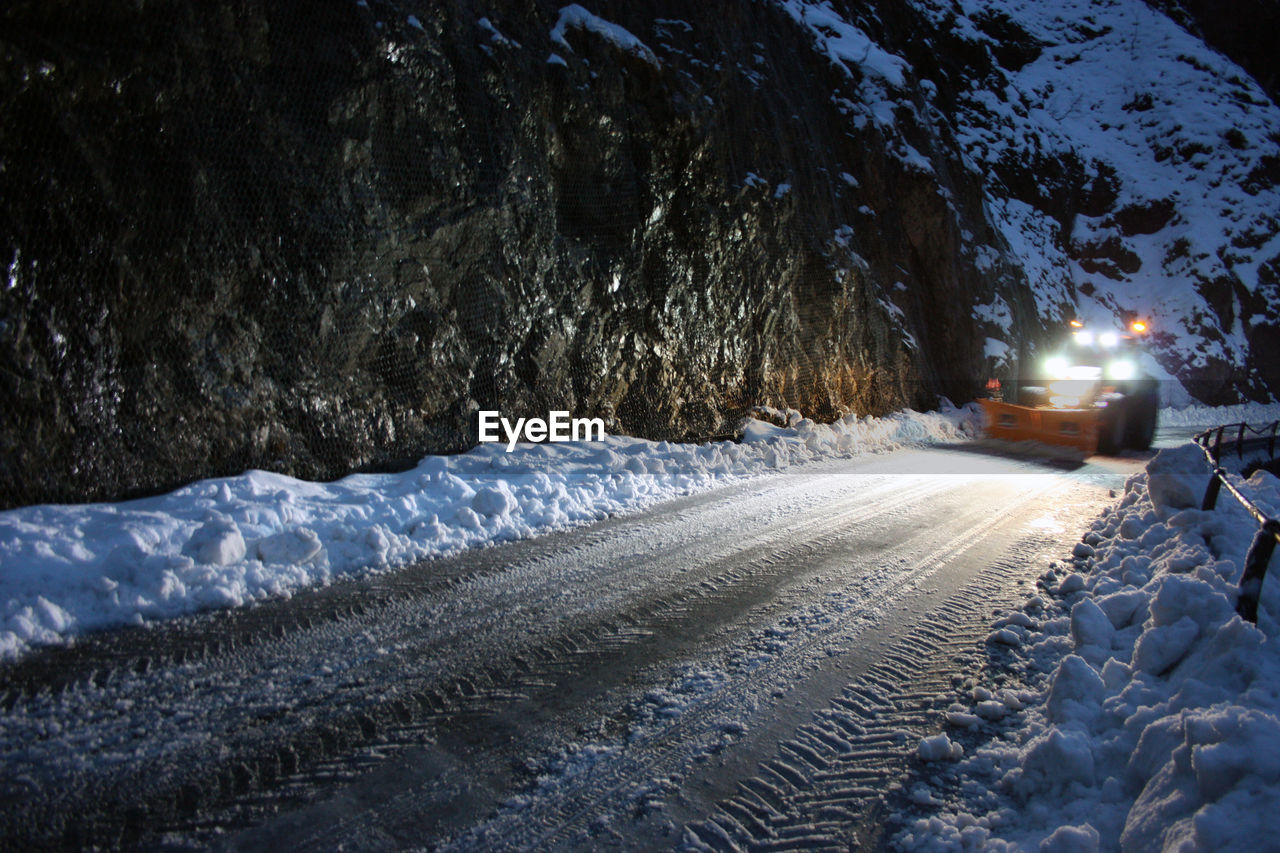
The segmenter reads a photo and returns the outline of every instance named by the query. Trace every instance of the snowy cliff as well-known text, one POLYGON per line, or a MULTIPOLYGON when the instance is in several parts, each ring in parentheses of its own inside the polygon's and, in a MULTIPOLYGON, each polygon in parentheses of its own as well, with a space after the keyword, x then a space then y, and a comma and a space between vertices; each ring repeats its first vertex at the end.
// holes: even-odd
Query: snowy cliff
POLYGON ((985 80, 977 78, 982 66, 962 69, 974 85, 961 92, 954 110, 962 146, 989 177, 984 187, 997 223, 1025 268, 1042 307, 1073 302, 1078 313, 1100 325, 1128 315, 1151 318, 1157 331, 1151 351, 1160 368, 1202 401, 1221 405, 1243 397, 1264 400, 1280 386, 1280 237, 1276 185, 1280 175, 1280 114, 1266 92, 1241 69, 1144 3, 990 1, 965 3, 963 16, 946 3, 934 4, 932 19, 958 43, 985 45, 1003 67, 985 80))
POLYGON ((1143 2, 1041 4, 1014 0, 890 3, 737 0, 721 3, 320 0, 211 6, 177 0, 124 9, 72 0, 23 0, 0 13, 0 256, 8 267, 0 298, 0 505, 129 495, 256 467, 318 480, 469 445, 479 408, 525 417, 556 409, 606 418, 610 431, 660 438, 721 434, 755 404, 797 408, 820 417, 972 396, 990 373, 1013 373, 1069 314, 1109 323, 1130 312, 1154 319, 1151 369, 1168 378, 1169 397, 1269 399, 1278 386, 1280 111, 1249 74, 1143 2))

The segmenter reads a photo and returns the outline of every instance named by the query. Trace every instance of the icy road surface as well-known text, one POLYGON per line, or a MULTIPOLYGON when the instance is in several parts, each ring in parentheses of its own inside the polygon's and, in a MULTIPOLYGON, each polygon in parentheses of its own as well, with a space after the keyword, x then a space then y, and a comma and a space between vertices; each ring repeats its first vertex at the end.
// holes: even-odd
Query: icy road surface
POLYGON ((1141 470, 1145 458, 1095 459, 1074 469, 956 449, 926 449, 813 464, 548 537, 491 547, 249 608, 90 637, 72 648, 44 649, 2 669, 0 835, 7 847, 55 843, 330 849, 339 847, 481 849, 718 846, 727 835, 792 849, 876 842, 897 805, 890 788, 911 771, 919 738, 939 730, 954 680, 977 665, 994 611, 1017 604, 1050 561, 1066 555, 1127 475, 1141 470))

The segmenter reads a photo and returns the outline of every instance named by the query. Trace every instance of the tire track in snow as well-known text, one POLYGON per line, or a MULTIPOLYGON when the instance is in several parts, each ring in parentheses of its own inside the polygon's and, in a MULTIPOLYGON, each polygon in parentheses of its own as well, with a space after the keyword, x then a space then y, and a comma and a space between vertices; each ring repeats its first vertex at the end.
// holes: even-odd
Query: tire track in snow
MULTIPOLYGON (((893 785, 906 778, 919 763, 912 753, 920 738, 936 732, 962 674, 980 667, 993 611, 1018 605, 1026 589, 1009 582, 1014 579, 1033 580, 1038 571, 1015 559, 996 562, 896 643, 891 651, 797 732, 795 739, 780 744, 779 754, 762 765, 758 774, 741 782, 735 796, 719 802, 710 818, 686 825, 684 842, 687 849, 714 851, 829 850, 869 849, 878 845, 886 799, 893 785)), ((1027 553, 1052 542, 1044 536, 1026 538, 1016 551, 1027 553)))
MULTIPOLYGON (((680 536, 691 512, 712 529, 722 528, 740 513, 743 493, 768 491, 776 507, 820 507, 824 497, 811 480, 786 474, 782 481, 757 481, 669 502, 658 512, 612 518, 556 535, 560 550, 548 554, 544 537, 501 546, 531 550, 530 556, 508 561, 493 558, 493 546, 428 561, 373 577, 338 579, 331 587, 304 591, 289 602, 271 602, 241 610, 220 611, 138 629, 130 628, 87 635, 69 646, 40 649, 15 663, 0 664, 0 708, 10 709, 21 697, 83 685, 97 688, 130 672, 142 674, 165 665, 190 663, 237 656, 237 652, 300 632, 368 618, 373 612, 410 610, 426 601, 454 596, 466 602, 467 593, 500 575, 501 583, 510 583, 514 562, 554 581, 556 566, 603 547, 621 554, 635 554, 637 541, 642 541, 648 561, 659 562, 678 556, 693 562, 772 540, 793 522, 781 509, 755 508, 763 518, 744 523, 743 540, 734 542, 718 538, 695 538, 691 543, 680 536)), ((900 478, 882 475, 871 478, 864 498, 871 503, 883 498, 894 503, 900 478)), ((917 494, 931 486, 918 476, 912 490, 917 494)), ((536 597, 540 589, 523 590, 536 597)))
MULTIPOLYGON (((637 781, 663 776, 688 760, 688 744, 698 742, 699 734, 715 727, 716 718, 729 717, 744 695, 761 690, 759 686, 794 682, 822 646, 850 638, 872 621, 864 607, 850 607, 766 663, 737 674, 727 685, 708 696, 669 725, 650 732, 647 738, 630 741, 622 751, 602 757, 599 768, 577 780, 567 779, 556 795, 505 813, 445 848, 550 849, 574 846, 588 836, 590 822, 628 800, 637 781)), ((921 547, 920 541, 907 541, 867 561, 900 566, 857 588, 853 595, 859 601, 891 604, 897 595, 927 579, 940 566, 972 546, 1023 507, 1053 487, 1047 484, 1025 491, 996 511, 980 507, 950 522, 959 532, 935 543, 922 554, 906 556, 921 547)), ((881 697, 916 676, 910 671, 894 670, 891 662, 882 662, 865 676, 865 702, 877 712, 884 707, 881 697)), ((796 767, 797 759, 778 758, 766 764, 763 774, 778 780, 776 791, 803 787, 808 774, 796 767)), ((869 763, 856 769, 871 779, 883 779, 885 766, 902 758, 901 748, 861 752, 856 758, 869 763)), ((928 622, 935 631, 946 627, 946 618, 979 605, 982 596, 971 596, 948 608, 943 618, 928 622)), ((812 747, 800 741, 784 745, 787 751, 816 757, 812 747)), ((938 646, 928 644, 929 633, 912 634, 916 646, 936 653, 938 646)), ((926 686, 926 697, 943 692, 950 682, 926 686)), ((795 844, 794 829, 782 833, 788 844, 795 844)), ((1009 570, 1005 566, 993 576, 1003 583, 1009 570)), ((903 660, 915 663, 906 645, 903 660)), ((814 840, 800 831, 804 845, 814 840)), ((901 722, 907 720, 900 711, 894 717, 901 722)))
MULTIPOLYGON (((583 680, 586 667, 627 669, 644 665, 648 653, 631 647, 656 636, 681 632, 683 622, 706 623, 699 615, 724 611, 727 602, 753 598, 790 574, 785 569, 800 562, 821 558, 836 549, 851 527, 917 503, 922 497, 939 491, 938 485, 923 480, 908 488, 895 490, 891 498, 871 506, 855 504, 789 524, 786 544, 744 563, 742 554, 757 551, 758 543, 748 540, 725 558, 709 562, 704 569, 727 565, 723 571, 682 579, 683 587, 612 618, 596 628, 558 636, 543 645, 520 652, 526 668, 501 669, 500 679, 513 691, 506 697, 517 703, 538 695, 542 701, 576 681, 583 680)), ((465 691, 433 691, 433 715, 414 726, 386 732, 384 745, 409 749, 422 743, 420 727, 435 731, 454 722, 481 719, 498 711, 481 696, 465 696, 465 691)), ((329 821, 322 827, 307 827, 288 837, 293 849, 327 849, 345 839, 359 838, 367 829, 367 815, 357 814, 347 820, 329 821)), ((378 816, 383 822, 419 812, 424 795, 419 787, 392 794, 378 804, 378 816)), ((468 765, 469 773, 480 773, 474 761, 468 765)), ((293 782, 305 786, 305 776, 297 776, 293 782)))
MULTIPOLYGON (((512 644, 509 612, 492 603, 472 619, 448 605, 509 581, 514 573, 546 578, 531 591, 535 598, 565 581, 547 566, 603 547, 607 558, 635 544, 617 545, 617 523, 579 536, 568 550, 512 566, 488 562, 479 569, 430 578, 431 566, 373 580, 367 591, 352 593, 348 586, 242 615, 208 617, 186 625, 88 642, 86 653, 67 652, 68 667, 43 675, 9 679, 7 723, 31 716, 100 712, 107 705, 192 693, 227 695, 250 689, 260 680, 293 678, 329 655, 352 655, 351 636, 368 634, 363 650, 391 640, 394 652, 382 661, 362 650, 353 656, 369 658, 315 692, 296 682, 260 699, 260 712, 233 702, 199 709, 206 742, 102 772, 90 766, 70 781, 31 774, 30 785, 41 795, 11 798, 0 814, 4 837, 80 844, 131 843, 156 826, 198 836, 256 820, 280 806, 312 797, 316 790, 352 781, 391 755, 418 744, 459 714, 483 715, 561 684, 583 655, 607 656, 652 636, 656 613, 673 613, 754 578, 768 579, 798 553, 783 548, 745 568, 722 568, 798 525, 786 512, 774 511, 751 532, 731 538, 660 541, 663 525, 679 528, 681 521, 665 517, 657 524, 634 523, 632 537, 658 538, 658 558, 633 569, 618 585, 625 590, 635 574, 656 575, 648 589, 677 577, 685 591, 611 614, 586 628, 566 631, 558 618, 546 620, 541 638, 529 629, 512 644), (428 641, 394 646, 423 627, 419 610, 441 598, 455 630, 431 633, 428 641), (447 647, 457 661, 453 667, 424 668, 422 660, 447 647), (482 639, 460 654, 454 649, 461 631, 482 639), (158 637, 176 648, 138 653, 158 637), (283 710, 271 707, 281 691, 296 691, 283 710), (425 572, 430 582, 424 589, 413 584, 425 572), (503 643, 503 655, 495 655, 493 636, 503 643), (690 560, 704 572, 682 571, 690 560)), ((843 505, 837 512, 819 505, 799 527, 817 540, 796 547, 824 548, 821 533, 901 509, 938 488, 922 479, 902 490, 900 478, 880 478, 888 503, 843 505)), ((6 725, 6 765, 15 754, 25 755, 30 773, 39 774, 41 736, 16 746, 23 734, 6 725)), ((148 734, 122 735, 130 716, 100 723, 106 739, 135 740, 144 753, 148 734)), ((729 499, 711 503, 722 525, 742 511, 729 499)), ((813 484, 796 481, 769 498, 784 503, 813 484)))

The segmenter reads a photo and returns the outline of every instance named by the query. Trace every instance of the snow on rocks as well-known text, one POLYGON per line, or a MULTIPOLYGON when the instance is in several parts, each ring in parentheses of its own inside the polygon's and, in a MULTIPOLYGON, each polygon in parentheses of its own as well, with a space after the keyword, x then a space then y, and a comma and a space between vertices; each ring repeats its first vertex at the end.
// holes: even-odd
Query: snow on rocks
POLYGON ((896 88, 902 88, 906 82, 906 73, 911 69, 906 61, 885 51, 860 29, 846 20, 826 3, 809 0, 785 0, 780 5, 796 22, 810 30, 821 52, 827 55, 834 66, 842 73, 849 74, 851 66, 896 88))
MULTIPOLYGON (((992 74, 995 79, 961 94, 949 110, 960 146, 982 172, 998 171, 1016 162, 1075 162, 1114 194, 1104 204, 1075 218, 1069 240, 1059 239, 1056 206, 1025 194, 1013 199, 999 181, 986 184, 991 217, 1026 273, 1032 295, 1044 316, 1077 316, 1088 325, 1114 329, 1119 305, 1148 316, 1160 335, 1150 341, 1142 366, 1156 378, 1173 379, 1164 366, 1178 363, 1180 377, 1213 363, 1244 365, 1250 348, 1243 324, 1227 322, 1209 331, 1216 315, 1211 287, 1181 285, 1229 278, 1251 293, 1261 293, 1266 279, 1259 266, 1276 255, 1274 191, 1254 192, 1249 176, 1277 153, 1280 110, 1252 78, 1152 4, 1131 0, 1122 2, 1007 0, 915 0, 910 4, 977 51, 1020 43, 1028 53, 992 74), (1177 214, 1136 231, 1123 223, 1130 214, 1165 207, 1177 214), (1099 275, 1096 257, 1127 258, 1099 275), (1247 234, 1257 234, 1254 250, 1241 250, 1247 234), (991 19, 1005 22, 999 36, 990 29, 991 19), (1080 250, 1100 252, 1083 259, 1080 250)), ((1166 381, 1160 391, 1169 403, 1188 404, 1192 398, 1178 382, 1166 381)), ((1005 318, 995 311, 974 314, 998 325, 1005 318)), ((1053 197, 1051 177, 1041 174, 1044 197, 1053 197)), ((1192 410, 1181 423, 1196 423, 1200 415, 1192 410)))
POLYGON ((594 34, 620 50, 634 55, 656 68, 660 68, 661 64, 653 50, 633 34, 619 25, 593 14, 578 4, 571 4, 560 9, 558 20, 550 35, 552 41, 572 53, 573 49, 566 37, 568 29, 578 29, 594 34))
MULTIPOLYGON (((1161 451, 1142 474, 1131 477, 1122 496, 1096 520, 1069 562, 1045 573, 1036 602, 994 624, 1009 631, 1016 615, 1024 640, 1000 650, 1002 672, 1019 673, 1033 689, 1020 693, 1024 708, 1001 717, 991 711, 992 691, 976 687, 946 711, 951 734, 968 745, 967 755, 949 769, 954 783, 949 797, 936 785, 912 800, 927 815, 913 821, 895 840, 905 850, 1216 850, 1253 848, 1280 834, 1280 814, 1272 807, 1280 777, 1280 658, 1274 646, 1280 631, 1280 585, 1265 587, 1257 627, 1235 615, 1236 587, 1255 524, 1233 501, 1222 501, 1213 513, 1196 509, 1210 470, 1200 450, 1191 445, 1161 451), (940 804, 925 807, 925 793, 940 804)), ((1280 480, 1262 471, 1239 485, 1262 501, 1280 499, 1280 480)))
POLYGON ((36 645, 56 643, 89 630, 176 616, 208 608, 236 606, 327 582, 340 575, 384 570, 491 542, 507 541, 643 508, 655 502, 822 458, 845 457, 971 437, 981 428, 976 405, 958 409, 948 404, 938 413, 903 412, 881 418, 849 415, 830 425, 815 423, 796 412, 780 413, 784 427, 752 419, 744 424, 744 442, 689 445, 608 436, 603 442, 519 445, 512 454, 492 443, 452 457, 426 457, 416 468, 399 474, 351 476, 333 483, 311 483, 263 471, 196 483, 163 496, 115 504, 36 506, 0 513, 0 659, 13 659, 36 645))

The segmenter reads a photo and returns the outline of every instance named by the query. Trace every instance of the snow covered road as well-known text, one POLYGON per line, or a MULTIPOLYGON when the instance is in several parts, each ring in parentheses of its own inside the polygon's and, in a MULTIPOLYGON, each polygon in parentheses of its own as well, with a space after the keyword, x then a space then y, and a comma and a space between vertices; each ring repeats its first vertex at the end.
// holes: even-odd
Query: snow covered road
POLYGON ((444 847, 467 849, 713 844, 730 829, 759 841, 841 846, 874 836, 890 785, 903 774, 921 736, 939 728, 938 704, 981 650, 995 608, 1015 605, 1051 560, 1063 557, 1141 459, 1113 459, 1071 470, 956 449, 915 449, 865 459, 819 462, 547 537, 489 547, 243 609, 90 637, 69 648, 40 649, 4 672, 0 836, 13 843, 228 845, 235 848, 444 847))

